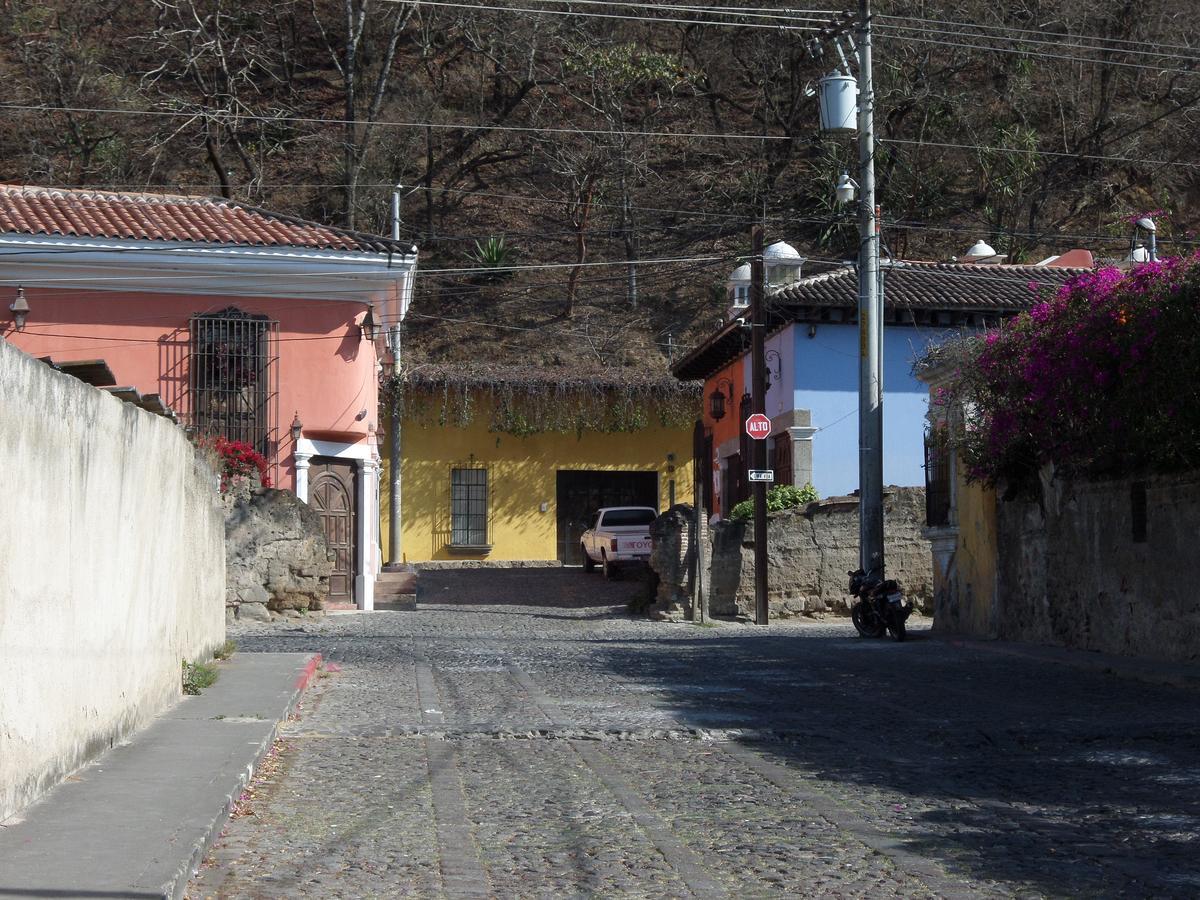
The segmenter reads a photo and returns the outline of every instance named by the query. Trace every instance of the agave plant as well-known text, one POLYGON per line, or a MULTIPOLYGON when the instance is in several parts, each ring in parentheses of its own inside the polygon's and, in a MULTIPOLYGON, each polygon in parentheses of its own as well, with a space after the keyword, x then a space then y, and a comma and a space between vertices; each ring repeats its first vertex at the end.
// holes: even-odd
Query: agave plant
POLYGON ((497 271, 481 273, 481 277, 485 280, 499 280, 511 276, 512 272, 505 268, 511 266, 514 255, 512 248, 506 245, 503 237, 496 237, 492 236, 483 242, 475 241, 475 252, 471 254, 472 260, 480 267, 497 271))

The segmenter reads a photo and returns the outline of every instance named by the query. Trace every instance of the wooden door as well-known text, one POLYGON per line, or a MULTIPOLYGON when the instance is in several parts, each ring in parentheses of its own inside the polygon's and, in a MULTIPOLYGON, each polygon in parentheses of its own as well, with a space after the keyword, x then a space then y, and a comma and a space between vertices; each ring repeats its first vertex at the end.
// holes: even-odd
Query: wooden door
POLYGON ((317 457, 313 459, 310 468, 309 502, 321 517, 329 547, 335 556, 334 568, 330 580, 329 601, 353 603, 357 553, 356 539, 356 474, 354 464, 317 457))

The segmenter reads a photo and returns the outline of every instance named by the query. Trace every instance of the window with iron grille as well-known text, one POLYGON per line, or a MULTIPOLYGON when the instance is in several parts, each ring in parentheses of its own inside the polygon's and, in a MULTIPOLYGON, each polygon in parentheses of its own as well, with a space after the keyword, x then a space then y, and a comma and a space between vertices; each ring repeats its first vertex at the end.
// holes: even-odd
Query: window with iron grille
POLYGON ((245 442, 273 462, 278 415, 278 323, 234 308, 229 308, 218 313, 194 316, 190 321, 189 402, 189 424, 200 433, 245 442))
POLYGON ((932 527, 946 526, 950 524, 951 493, 951 482, 950 449, 941 430, 925 434, 926 525, 932 527))
POLYGON ((458 546, 488 546, 488 471, 483 468, 456 468, 451 470, 451 544, 458 546))

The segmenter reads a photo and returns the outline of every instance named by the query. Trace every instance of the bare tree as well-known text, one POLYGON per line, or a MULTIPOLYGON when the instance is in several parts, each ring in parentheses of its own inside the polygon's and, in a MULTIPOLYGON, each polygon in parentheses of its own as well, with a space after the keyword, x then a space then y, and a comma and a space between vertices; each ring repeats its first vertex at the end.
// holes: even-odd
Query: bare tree
POLYGON ((341 0, 337 3, 318 4, 318 0, 310 0, 312 14, 330 58, 340 77, 342 85, 342 165, 343 221, 347 228, 355 228, 357 215, 358 183, 370 147, 372 134, 393 77, 393 65, 401 35, 414 14, 417 4, 391 3, 372 4, 371 0, 341 0), (341 33, 337 39, 332 36, 334 29, 327 24, 329 6, 337 8, 341 17, 341 33))

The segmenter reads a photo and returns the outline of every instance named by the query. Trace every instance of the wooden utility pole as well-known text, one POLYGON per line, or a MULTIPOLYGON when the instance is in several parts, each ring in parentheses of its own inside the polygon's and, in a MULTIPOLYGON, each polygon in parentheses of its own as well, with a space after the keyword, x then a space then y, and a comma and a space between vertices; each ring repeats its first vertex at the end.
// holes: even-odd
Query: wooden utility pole
MULTIPOLYGON (((752 414, 765 415, 765 398, 766 392, 764 351, 766 329, 764 295, 765 286, 764 239, 762 226, 755 225, 752 229, 751 287, 751 350, 752 414)), ((766 482, 754 481, 752 485, 754 503, 755 623, 766 626, 768 622, 766 482)), ((750 443, 751 461, 749 469, 762 470, 767 469, 766 452, 766 440, 752 439, 750 443)), ((742 429, 746 429, 746 422, 741 422, 742 429)))

